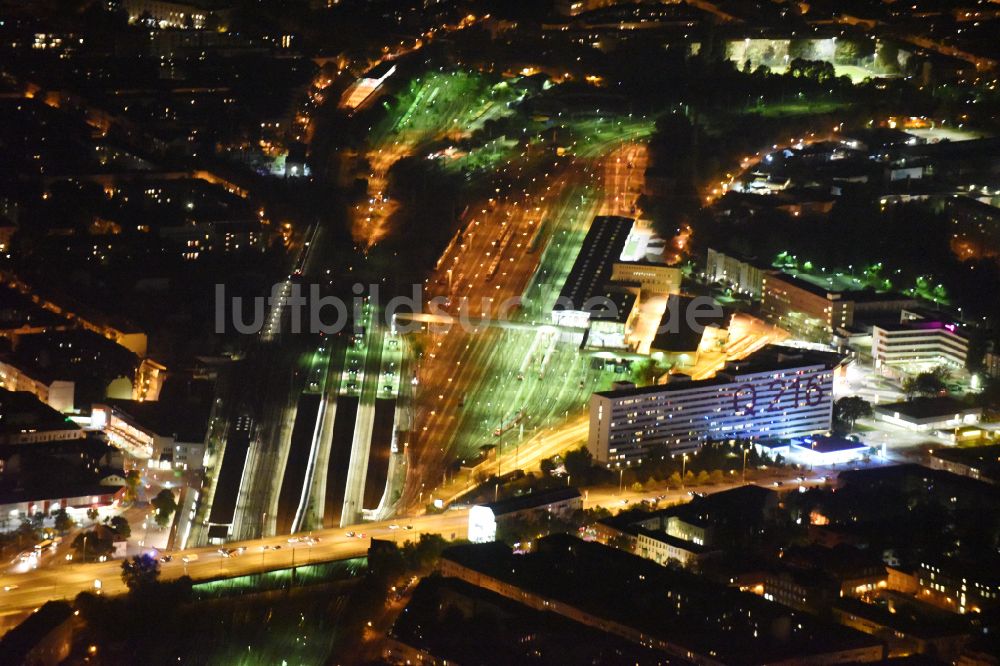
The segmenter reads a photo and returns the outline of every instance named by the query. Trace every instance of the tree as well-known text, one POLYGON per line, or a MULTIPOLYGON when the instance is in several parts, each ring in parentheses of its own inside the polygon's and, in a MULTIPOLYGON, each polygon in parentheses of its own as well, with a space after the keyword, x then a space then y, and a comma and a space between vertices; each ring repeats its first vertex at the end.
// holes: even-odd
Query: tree
POLYGON ((698 473, 696 480, 696 485, 706 485, 710 482, 710 477, 707 471, 703 470, 698 473))
POLYGON ((56 530, 61 533, 65 533, 76 524, 68 514, 65 509, 60 509, 53 513, 54 525, 56 530))
POLYGON ((718 469, 713 470, 709 476, 709 482, 714 485, 720 484, 724 482, 724 476, 722 471, 718 469))
POLYGON ((18 548, 24 548, 33 545, 38 542, 38 533, 36 529, 30 521, 26 519, 21 522, 16 531, 16 540, 18 548))
POLYGON ((99 513, 97 509, 92 507, 87 510, 86 514, 88 519, 93 522, 96 521, 99 516, 99 513))
POLYGON ((582 481, 587 476, 592 464, 592 455, 586 447, 583 447, 566 452, 564 459, 564 464, 569 475, 582 481))
POLYGON ((157 525, 162 528, 168 525, 173 514, 177 510, 178 506, 172 492, 168 489, 163 489, 154 497, 151 503, 156 510, 155 518, 157 525))
POLYGON ((141 480, 138 470, 133 469, 127 472, 125 480, 126 481, 124 497, 124 502, 128 504, 136 501, 138 497, 138 490, 141 480))
POLYGON ((121 539, 128 539, 131 535, 131 530, 130 525, 125 517, 120 515, 115 515, 105 522, 121 539))
POLYGON ((794 39, 790 41, 787 54, 790 60, 802 59, 803 60, 808 60, 813 58, 815 52, 813 40, 807 39, 794 39))
POLYGON ((948 390, 940 371, 936 369, 935 371, 921 373, 914 377, 908 377, 903 383, 902 388, 908 399, 912 399, 914 395, 927 396, 937 396, 948 390))
POLYGON ((898 46, 890 42, 881 42, 878 47, 876 53, 876 66, 882 71, 888 73, 894 73, 898 72, 900 68, 899 57, 899 50, 898 46))
POLYGON ((410 571, 425 572, 431 570, 436 564, 443 550, 450 545, 441 535, 433 534, 421 534, 416 542, 407 541, 402 548, 403 559, 410 571))
POLYGON ((553 458, 545 458, 540 461, 540 468, 543 476, 546 477, 551 476, 556 467, 556 464, 553 458))
POLYGON ((160 572, 159 562, 149 554, 142 554, 123 561, 121 569, 121 579, 131 592, 147 589, 157 582, 160 572))
POLYGON ((96 529, 77 534, 70 547, 74 550, 74 556, 77 561, 88 561, 96 559, 102 556, 106 556, 111 554, 114 548, 112 541, 104 536, 104 534, 96 529))
POLYGON ((847 426, 847 430, 853 429, 858 418, 868 417, 872 415, 872 405, 860 397, 852 396, 847 396, 836 401, 834 407, 834 417, 837 423, 843 425, 847 426))
POLYGON ((677 471, 673 471, 667 479, 667 483, 670 488, 679 488, 682 484, 680 475, 677 471))
POLYGON ((640 363, 635 372, 636 381, 643 385, 652 385, 663 375, 669 371, 669 366, 662 365, 652 358, 640 363))

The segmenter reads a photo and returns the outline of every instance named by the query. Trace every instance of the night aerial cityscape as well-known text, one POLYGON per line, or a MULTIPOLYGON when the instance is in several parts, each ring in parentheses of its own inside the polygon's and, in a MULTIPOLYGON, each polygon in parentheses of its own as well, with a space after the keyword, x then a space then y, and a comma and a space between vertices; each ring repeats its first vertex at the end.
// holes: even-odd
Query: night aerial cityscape
POLYGON ((0 0, 0 665, 323 665, 1000 664, 1000 0, 0 0))

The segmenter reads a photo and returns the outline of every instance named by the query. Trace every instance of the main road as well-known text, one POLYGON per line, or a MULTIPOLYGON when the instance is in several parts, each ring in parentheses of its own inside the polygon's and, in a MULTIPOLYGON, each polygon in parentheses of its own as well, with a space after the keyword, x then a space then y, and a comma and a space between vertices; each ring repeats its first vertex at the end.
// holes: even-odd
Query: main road
MULTIPOLYGON (((224 547, 235 554, 226 557, 213 547, 195 548, 171 553, 171 561, 161 564, 161 580, 170 581, 186 575, 197 581, 226 578, 366 555, 372 539, 390 540, 400 544, 421 534, 436 534, 448 540, 467 538, 468 509, 453 509, 437 514, 430 514, 392 521, 373 522, 362 526, 321 530, 289 536, 275 536, 230 543, 224 547)), ((9 590, 0 592, 0 634, 4 633, 46 602, 61 599, 72 601, 79 592, 100 590, 104 594, 119 594, 127 591, 121 579, 121 561, 113 560, 101 563, 63 563, 38 568, 22 574, 3 576, 0 580, 9 590)), ((689 501, 692 492, 717 492, 743 485, 735 480, 727 484, 660 491, 633 492, 616 488, 598 488, 585 491, 584 508, 606 507, 614 513, 638 501, 654 499, 662 505, 689 501)), ((770 486, 775 478, 787 478, 796 472, 783 470, 755 481, 761 485, 770 486)), ((811 485, 825 483, 823 479, 813 478, 805 483, 811 485)))

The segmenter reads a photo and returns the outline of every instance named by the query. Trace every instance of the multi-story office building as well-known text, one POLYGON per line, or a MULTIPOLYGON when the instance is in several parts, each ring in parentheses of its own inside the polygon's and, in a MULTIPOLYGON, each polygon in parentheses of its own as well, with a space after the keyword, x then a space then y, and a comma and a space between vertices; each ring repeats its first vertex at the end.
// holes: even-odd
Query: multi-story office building
POLYGON ((804 337, 826 337, 839 328, 845 328, 851 325, 854 317, 853 302, 843 298, 840 293, 821 288, 800 278, 782 273, 769 273, 762 278, 762 313, 775 324, 804 337))
POLYGON ((965 367, 968 354, 968 339, 960 328, 953 322, 931 319, 925 319, 921 316, 904 311, 899 324, 874 325, 872 335, 872 355, 876 369, 884 365, 919 364, 947 365, 960 368, 965 367))
POLYGON ((769 346, 741 361, 732 361, 714 378, 694 381, 677 375, 669 383, 639 388, 624 382, 613 390, 596 393, 591 397, 588 447, 595 460, 613 467, 639 463, 646 456, 666 450, 674 454, 695 450, 706 440, 772 438, 790 438, 829 430, 831 426, 834 373, 844 358, 835 353, 776 346, 769 346))
POLYGON ((122 5, 129 16, 130 22, 147 20, 162 28, 189 28, 198 29, 222 27, 227 23, 232 10, 220 3, 209 1, 133 0, 123 0, 122 5))
POLYGON ((778 272, 771 272, 762 277, 762 311, 765 317, 777 325, 802 338, 828 340, 835 331, 852 328, 856 318, 884 318, 888 315, 898 315, 903 309, 917 305, 916 300, 900 294, 876 291, 872 289, 842 289, 832 285, 826 287, 821 279, 815 279, 778 272))
POLYGON ((752 259, 741 258, 731 254, 727 254, 708 248, 705 276, 714 281, 732 285, 737 290, 747 294, 753 298, 760 298, 765 271, 755 264, 752 259))

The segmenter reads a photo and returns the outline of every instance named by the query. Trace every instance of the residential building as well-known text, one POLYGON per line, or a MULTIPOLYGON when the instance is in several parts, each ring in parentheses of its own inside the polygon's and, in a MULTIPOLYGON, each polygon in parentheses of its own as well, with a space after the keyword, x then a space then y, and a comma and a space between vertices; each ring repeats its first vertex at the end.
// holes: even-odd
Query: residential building
POLYGON ((751 484, 694 498, 691 502, 647 513, 618 515, 599 521, 594 530, 598 541, 663 565, 673 562, 686 566, 696 565, 721 550, 738 551, 750 547, 763 532, 764 527, 778 503, 777 492, 751 484))
POLYGON ((155 0, 122 0, 122 6, 128 13, 130 22, 136 22, 145 19, 152 21, 158 28, 185 28, 200 29, 226 25, 231 10, 219 3, 207 1, 155 0))
POLYGON ((61 379, 56 379, 47 373, 36 378, 30 376, 11 363, 9 359, 0 358, 0 387, 15 391, 24 391, 36 396, 40 400, 55 409, 62 412, 72 412, 74 408, 74 396, 75 386, 74 382, 61 379))
POLYGON ((731 361, 712 379, 696 380, 673 374, 667 383, 638 388, 626 383, 614 390, 595 393, 591 396, 588 447, 595 460, 613 468, 640 462, 646 456, 658 451, 681 453, 694 450, 709 439, 789 438, 827 431, 831 428, 834 373, 844 358, 834 353, 772 345, 752 354, 742 361, 731 361))
POLYGON ((749 296, 754 299, 760 299, 762 292, 763 280, 766 271, 758 266, 754 258, 746 258, 732 254, 728 254, 709 248, 707 254, 707 259, 705 273, 709 280, 730 285, 736 290, 749 296))
POLYGON ((942 470, 988 483, 1000 485, 1000 444, 965 448, 936 448, 930 454, 930 468, 942 470))
POLYGON ((1000 607, 1000 559, 994 557, 992 562, 981 561, 969 562, 944 557, 939 558, 927 558, 919 563, 915 573, 919 589, 916 597, 920 600, 960 614, 971 612, 977 613, 990 609, 1000 607))
POLYGON ((0 355, 0 385, 17 390, 29 391, 48 404, 61 411, 70 412, 88 407, 92 402, 109 396, 155 400, 165 377, 165 367, 149 358, 141 358, 126 348, 90 330, 75 329, 20 335, 15 338, 13 350, 7 354, 0 355))
POLYGON ((16 392, 0 388, 0 445, 21 444, 31 444, 83 439, 87 435, 80 426, 51 407, 43 403, 30 393, 21 391, 16 392))
POLYGON ((469 513, 468 539, 475 543, 493 542, 505 526, 515 521, 550 516, 561 518, 567 518, 575 512, 583 508, 582 494, 573 486, 532 493, 486 504, 472 506, 469 513))
POLYGON ((707 665, 780 663, 815 664, 874 662, 883 659, 883 645, 871 637, 715 583, 703 577, 665 567, 626 553, 567 535, 554 535, 538 540, 533 551, 519 556, 496 544, 472 544, 447 548, 438 564, 441 576, 456 578, 535 609, 551 612, 684 661, 707 665))
POLYGON ((671 562, 675 562, 686 567, 696 564, 706 553, 706 548, 694 542, 675 537, 668 533, 652 531, 640 528, 637 531, 634 553, 642 558, 651 560, 661 565, 665 565, 671 562))
POLYGON ((963 618, 948 616, 943 612, 929 613, 925 607, 910 603, 902 603, 891 597, 883 604, 871 604, 849 598, 838 599, 831 607, 833 619, 840 624, 874 636, 886 643, 889 657, 903 657, 916 654, 929 656, 947 663, 954 663, 970 639, 971 627, 963 618))

